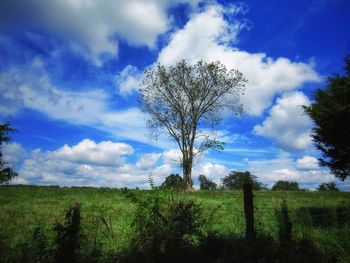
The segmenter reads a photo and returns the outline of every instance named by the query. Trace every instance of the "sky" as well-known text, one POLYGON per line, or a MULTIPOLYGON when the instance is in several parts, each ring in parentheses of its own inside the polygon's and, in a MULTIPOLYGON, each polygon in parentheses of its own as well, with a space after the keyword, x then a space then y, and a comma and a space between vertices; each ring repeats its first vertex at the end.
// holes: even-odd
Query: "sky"
POLYGON ((326 77, 343 72, 343 57, 350 52, 350 4, 349 0, 236 1, 164 0, 62 0, 58 1, 36 0, 0 1, 0 123, 10 123, 18 131, 12 135, 13 141, 5 145, 2 150, 7 160, 20 175, 11 183, 44 185, 149 188, 148 178, 151 174, 157 186, 170 174, 182 172, 179 166, 180 153, 172 139, 163 135, 155 140, 147 126, 148 115, 139 109, 138 88, 145 70, 159 64, 170 66, 183 59, 193 64, 200 60, 210 62, 219 61, 229 69, 238 69, 248 81, 241 99, 245 112, 241 117, 227 111, 222 122, 214 132, 220 141, 225 142, 225 149, 220 152, 208 151, 195 161, 192 173, 194 184, 198 188, 198 175, 203 174, 217 183, 231 171, 249 171, 270 188, 278 180, 297 181, 302 188, 315 189, 320 183, 335 181, 340 189, 350 191, 350 181, 340 182, 326 168, 319 166, 317 160, 321 153, 314 147, 310 134, 313 123, 303 112, 301 105, 309 105, 313 100, 313 91, 326 86, 326 77))

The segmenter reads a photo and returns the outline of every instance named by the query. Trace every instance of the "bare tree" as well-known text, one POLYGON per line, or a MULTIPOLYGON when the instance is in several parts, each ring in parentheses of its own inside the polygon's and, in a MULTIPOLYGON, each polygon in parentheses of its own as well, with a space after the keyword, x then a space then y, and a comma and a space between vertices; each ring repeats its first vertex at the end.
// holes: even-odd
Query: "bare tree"
POLYGON ((240 97, 243 93, 246 81, 242 74, 236 70, 228 70, 220 62, 208 63, 200 61, 192 65, 183 60, 170 67, 166 67, 160 64, 156 67, 145 71, 145 76, 140 88, 140 104, 143 111, 149 114, 150 118, 148 121, 149 126, 157 137, 163 132, 175 140, 182 153, 181 165, 183 170, 184 188, 185 191, 192 191, 192 185, 191 174, 193 161, 195 156, 208 149, 223 150, 223 144, 214 137, 199 131, 200 128, 204 128, 214 131, 216 126, 222 121, 222 112, 226 108, 238 115, 242 114, 243 108, 240 102, 240 97))

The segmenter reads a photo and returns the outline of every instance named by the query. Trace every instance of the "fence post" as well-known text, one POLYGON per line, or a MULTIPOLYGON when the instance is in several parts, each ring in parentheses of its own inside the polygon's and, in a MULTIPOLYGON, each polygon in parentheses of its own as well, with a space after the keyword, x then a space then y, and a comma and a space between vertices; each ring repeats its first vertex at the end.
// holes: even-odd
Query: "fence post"
POLYGON ((250 184, 245 184, 243 185, 244 203, 244 209, 246 224, 246 236, 247 240, 251 240, 255 239, 254 223, 254 219, 253 200, 252 185, 250 184))
POLYGON ((286 199, 283 199, 282 202, 280 211, 276 210, 279 222, 279 239, 281 243, 281 244, 286 245, 290 243, 292 239, 292 224, 289 218, 287 202, 286 203, 286 199))

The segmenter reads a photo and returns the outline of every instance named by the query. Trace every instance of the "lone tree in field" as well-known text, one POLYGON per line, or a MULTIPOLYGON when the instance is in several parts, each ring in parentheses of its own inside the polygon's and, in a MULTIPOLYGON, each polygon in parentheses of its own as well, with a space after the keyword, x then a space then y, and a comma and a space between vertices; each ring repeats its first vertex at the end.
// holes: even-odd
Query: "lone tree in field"
POLYGON ((235 189, 243 189, 244 184, 250 184, 254 190, 259 190, 263 188, 265 186, 260 182, 258 181, 256 176, 252 174, 248 171, 243 172, 231 171, 228 176, 224 177, 222 180, 222 188, 230 190, 235 189))
POLYGON ((312 138, 317 148, 322 152, 323 156, 319 159, 321 166, 329 166, 331 173, 342 180, 345 180, 350 174, 350 54, 345 60, 345 68, 346 74, 343 76, 337 75, 328 79, 326 88, 317 90, 314 96, 315 102, 310 104, 310 106, 304 106, 304 110, 314 122, 315 126, 312 130, 312 138))
POLYGON ((154 131, 155 137, 164 132, 175 140, 182 154, 181 165, 183 170, 184 190, 189 191, 193 190, 191 176, 192 166, 195 156, 208 149, 223 150, 223 143, 219 142, 214 136, 206 135, 199 131, 200 127, 212 130, 222 121, 222 111, 226 108, 232 111, 236 114, 241 114, 243 110, 240 100, 240 96, 243 92, 246 81, 241 73, 236 70, 228 70, 220 62, 208 63, 200 61, 193 65, 190 64, 185 61, 180 61, 173 66, 167 67, 159 64, 156 68, 146 70, 144 79, 141 85, 140 92, 140 102, 142 110, 149 114, 150 118, 148 122, 150 128, 154 131))
POLYGON ((5 183, 7 183, 16 176, 18 175, 11 167, 7 166, 7 164, 3 159, 2 149, 3 143, 7 142, 11 140, 11 139, 12 138, 7 135, 15 131, 10 125, 11 124, 0 124, 0 184, 5 183))

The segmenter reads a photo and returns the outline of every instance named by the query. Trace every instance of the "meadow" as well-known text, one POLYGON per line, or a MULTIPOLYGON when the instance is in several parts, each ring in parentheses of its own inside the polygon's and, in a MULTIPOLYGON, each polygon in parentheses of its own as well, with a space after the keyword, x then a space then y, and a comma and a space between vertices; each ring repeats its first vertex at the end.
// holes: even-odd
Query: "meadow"
MULTIPOLYGON (((245 223, 242 191, 197 191, 189 193, 182 193, 163 190, 128 190, 101 188, 83 188, 77 187, 69 188, 22 186, 5 186, 0 188, 0 232, 1 244, 3 251, 16 251, 24 244, 30 244, 34 233, 39 228, 44 232, 49 240, 55 239, 52 229, 55 224, 59 223, 64 224, 67 209, 75 203, 81 203, 81 229, 85 236, 90 238, 94 243, 98 242, 100 250, 104 253, 122 253, 126 251, 132 242, 137 205, 131 200, 130 195, 146 202, 155 195, 161 196, 163 200, 173 201, 174 200, 193 201, 201 210, 202 216, 205 220, 200 229, 201 233, 214 233, 219 236, 225 237, 234 236, 238 238, 244 238, 245 232, 245 223)), ((292 230, 293 238, 306 238, 320 251, 326 255, 336 256, 335 262, 350 262, 350 193, 344 192, 274 191, 266 190, 254 191, 254 208, 255 226, 257 233, 277 241, 280 229, 277 215, 283 199, 287 201, 289 219, 292 223, 292 230)))

